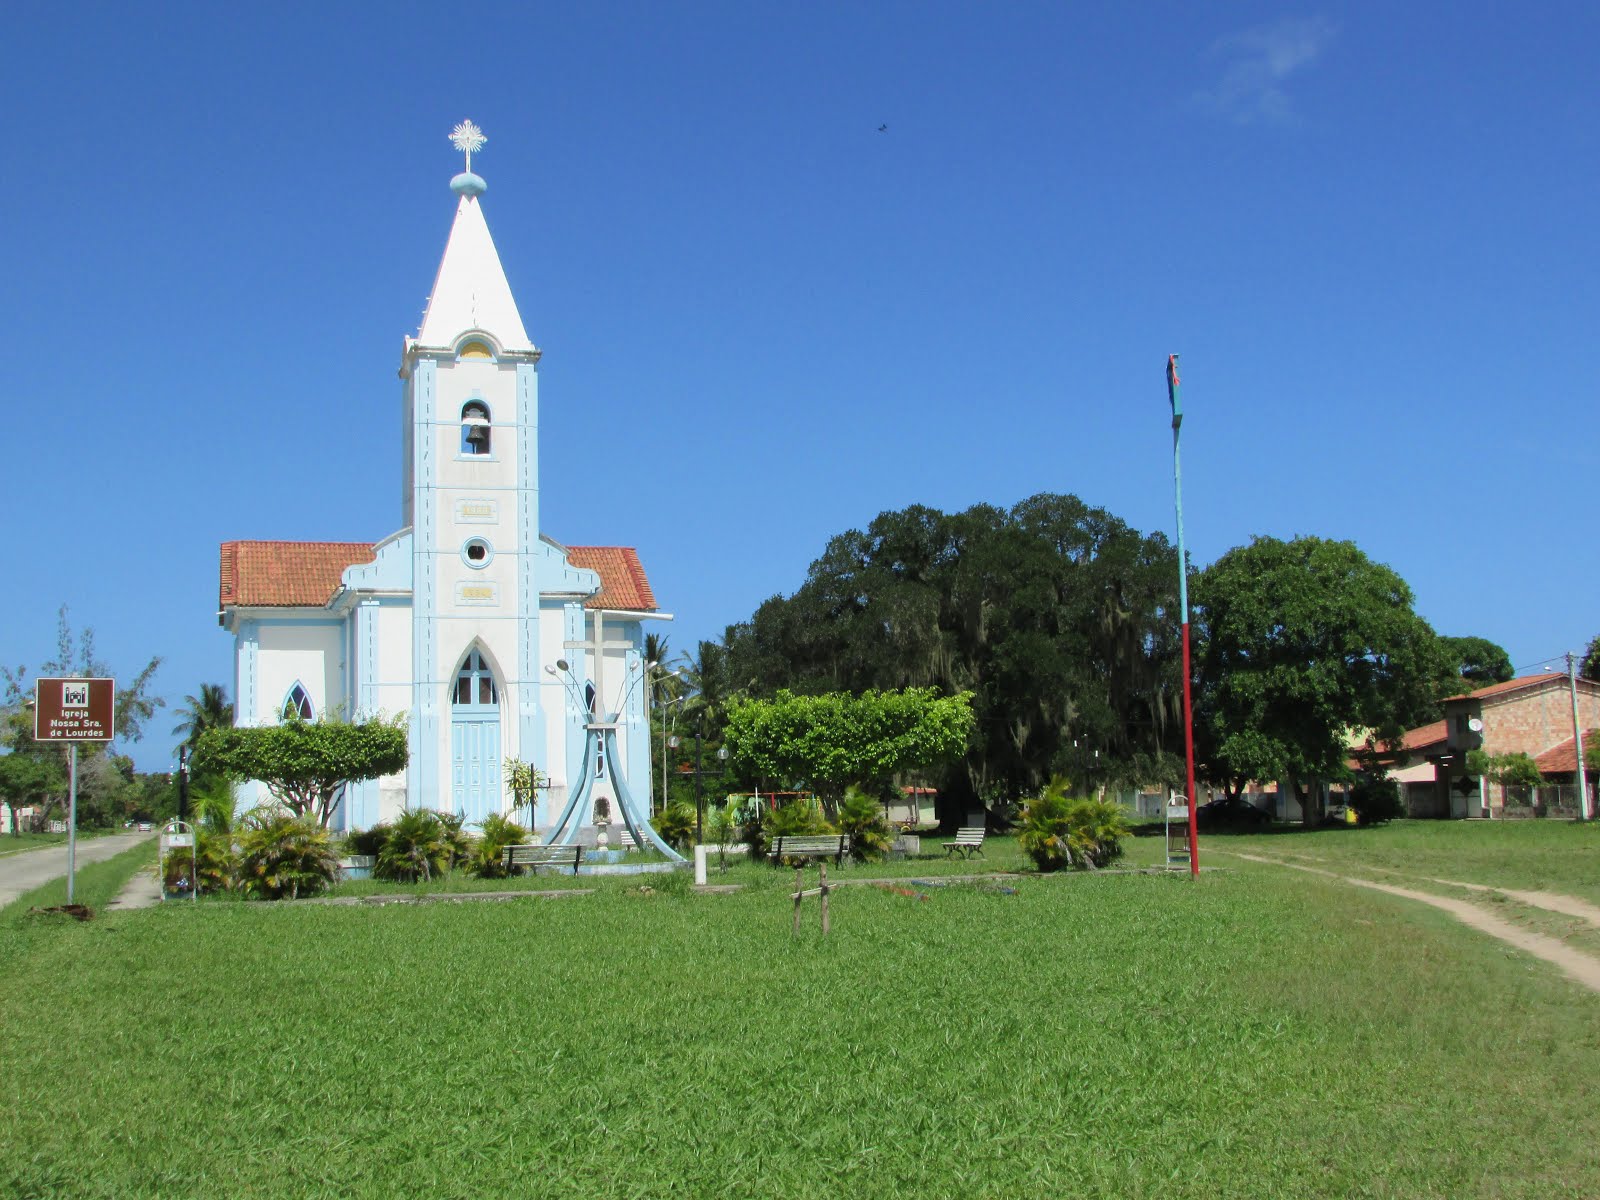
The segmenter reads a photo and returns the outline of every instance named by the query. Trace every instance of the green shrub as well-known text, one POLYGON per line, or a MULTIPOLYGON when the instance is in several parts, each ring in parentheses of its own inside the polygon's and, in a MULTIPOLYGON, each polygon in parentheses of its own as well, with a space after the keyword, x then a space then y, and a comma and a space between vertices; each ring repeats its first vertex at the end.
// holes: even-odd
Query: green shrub
POLYGON ((813 801, 796 799, 777 808, 764 810, 760 816, 756 840, 750 843, 752 855, 766 855, 777 837, 813 835, 835 832, 822 815, 813 801))
POLYGON ((442 837, 447 853, 446 871, 451 870, 458 866, 465 866, 470 862, 473 852, 472 842, 464 829, 464 815, 446 812, 439 812, 437 815, 442 828, 442 837))
POLYGON ((237 836, 239 844, 238 876, 241 889, 248 897, 262 899, 296 898, 314 895, 326 889, 336 878, 338 861, 329 833, 313 819, 296 817, 282 811, 253 815, 245 821, 237 836))
POLYGON ((856 787, 849 787, 839 805, 839 831, 849 835, 851 858, 861 862, 882 859, 887 855, 891 842, 891 833, 880 803, 872 796, 856 787))
POLYGON ((185 892, 197 886, 201 895, 230 891, 235 885, 238 865, 232 843, 234 838, 231 833, 202 830, 196 833, 196 845, 193 851, 185 848, 168 851, 160 865, 159 873, 164 890, 170 893, 185 892), (188 880, 187 886, 179 886, 181 880, 188 880))
POLYGON ((680 851, 692 845, 695 828, 695 810, 685 802, 673 802, 658 813, 652 822, 657 832, 669 845, 680 851))
POLYGON ((1375 825, 1399 818, 1404 815, 1398 784, 1392 779, 1385 777, 1362 777, 1352 789, 1348 805, 1356 812, 1359 824, 1363 826, 1375 825))
POLYGON ((214 832, 202 830, 197 836, 197 859, 198 881, 201 894, 214 894, 230 891, 235 887, 238 865, 231 832, 214 832))
POLYGON ((1056 777, 1020 813, 1018 844, 1042 872, 1056 871, 1066 866, 1096 869, 1122 854, 1121 840, 1130 833, 1124 811, 1114 802, 1095 799, 1072 799, 1067 796, 1068 784, 1066 778, 1056 777))
POLYGON ((375 877, 402 882, 427 881, 448 871, 454 854, 451 836, 439 814, 430 809, 407 809, 393 824, 379 851, 374 871, 375 877))
POLYGON ((1074 862, 1068 811, 1067 780, 1058 776, 1022 809, 1019 820, 1018 844, 1041 872, 1057 871, 1074 862))
POLYGON ((490 814, 481 824, 482 834, 473 851, 471 866, 473 873, 480 878, 504 878, 507 873, 503 858, 503 852, 506 847, 524 844, 529 836, 529 831, 513 820, 499 814, 490 814))
POLYGON ((1081 864, 1090 868, 1103 867, 1123 854, 1122 840, 1131 835, 1125 810, 1114 801, 1089 798, 1073 801, 1069 808, 1069 819, 1087 855, 1086 861, 1081 864))
POLYGON ((232 783, 224 780, 213 780, 195 788, 191 795, 191 804, 195 824, 220 834, 230 834, 236 821, 236 806, 232 783))
POLYGON ((710 842, 718 848, 719 870, 727 870, 727 848, 740 843, 742 831, 738 802, 730 800, 725 803, 710 806, 707 814, 706 829, 710 842))
POLYGON ((189 894, 197 885, 197 851, 186 847, 167 850, 160 865, 160 876, 163 890, 170 894, 189 894))
POLYGON ((383 846, 392 830, 392 826, 387 823, 378 823, 366 829, 348 832, 344 836, 342 851, 345 856, 377 856, 381 851, 383 846))

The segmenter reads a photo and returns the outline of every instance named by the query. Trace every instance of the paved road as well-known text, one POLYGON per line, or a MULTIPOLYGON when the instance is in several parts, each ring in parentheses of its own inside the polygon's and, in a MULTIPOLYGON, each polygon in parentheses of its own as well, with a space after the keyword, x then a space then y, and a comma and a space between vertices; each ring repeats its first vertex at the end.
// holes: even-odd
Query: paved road
MULTIPOLYGON (((0 857, 0 907, 8 904, 23 894, 65 874, 67 869, 67 848, 64 844, 0 857)), ((104 835, 79 841, 76 850, 76 860, 78 867, 110 858, 134 845, 157 836, 154 832, 135 832, 104 835)))

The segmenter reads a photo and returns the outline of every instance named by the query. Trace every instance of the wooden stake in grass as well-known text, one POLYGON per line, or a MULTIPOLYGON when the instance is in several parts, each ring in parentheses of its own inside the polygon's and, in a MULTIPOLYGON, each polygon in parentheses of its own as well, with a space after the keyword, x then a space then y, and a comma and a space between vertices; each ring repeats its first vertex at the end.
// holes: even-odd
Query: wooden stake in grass
POLYGON ((819 887, 806 890, 803 886, 803 865, 797 867, 796 890, 792 895, 794 906, 792 929, 792 936, 798 936, 800 929, 802 901, 809 896, 820 896, 821 924, 822 932, 825 937, 830 931, 829 898, 830 889, 826 879, 826 862, 819 862, 819 887))

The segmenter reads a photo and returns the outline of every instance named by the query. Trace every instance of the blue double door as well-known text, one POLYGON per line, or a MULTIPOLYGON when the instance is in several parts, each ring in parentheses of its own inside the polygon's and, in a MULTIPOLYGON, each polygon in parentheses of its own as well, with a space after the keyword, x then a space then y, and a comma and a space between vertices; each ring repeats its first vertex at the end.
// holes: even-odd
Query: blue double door
POLYGON ((452 748, 451 755, 452 811, 463 816, 467 825, 480 823, 488 814, 502 812, 500 715, 497 686, 492 673, 480 650, 474 647, 467 655, 458 670, 452 693, 452 748))
POLYGON ((463 815, 468 824, 480 823, 488 814, 501 812, 501 776, 500 727, 498 711, 492 713, 454 714, 452 724, 452 810, 463 815))

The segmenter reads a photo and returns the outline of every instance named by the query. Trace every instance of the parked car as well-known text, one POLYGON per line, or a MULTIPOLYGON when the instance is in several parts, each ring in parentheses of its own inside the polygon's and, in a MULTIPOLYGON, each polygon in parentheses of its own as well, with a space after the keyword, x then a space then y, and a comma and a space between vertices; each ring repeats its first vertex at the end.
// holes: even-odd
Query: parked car
POLYGON ((137 824, 138 831, 143 832, 148 832, 153 830, 153 823, 149 821, 139 821, 137 824))
POLYGON ((1272 822, 1271 815, 1239 797, 1231 797, 1224 794, 1204 804, 1198 806, 1196 810, 1196 823, 1199 828, 1216 830, 1265 827, 1272 822))

